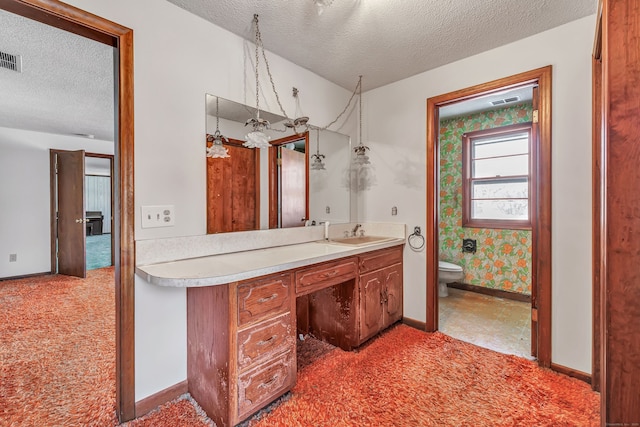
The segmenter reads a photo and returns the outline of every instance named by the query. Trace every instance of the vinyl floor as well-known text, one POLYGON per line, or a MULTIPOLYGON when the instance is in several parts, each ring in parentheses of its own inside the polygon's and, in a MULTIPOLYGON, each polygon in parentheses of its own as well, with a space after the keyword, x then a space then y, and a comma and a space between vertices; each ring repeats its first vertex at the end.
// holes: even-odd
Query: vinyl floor
POLYGON ((530 304, 526 302, 515 301, 485 295, 473 292, 449 288, 449 296, 439 298, 439 331, 454 338, 503 353, 515 355, 531 359, 531 335, 530 304))

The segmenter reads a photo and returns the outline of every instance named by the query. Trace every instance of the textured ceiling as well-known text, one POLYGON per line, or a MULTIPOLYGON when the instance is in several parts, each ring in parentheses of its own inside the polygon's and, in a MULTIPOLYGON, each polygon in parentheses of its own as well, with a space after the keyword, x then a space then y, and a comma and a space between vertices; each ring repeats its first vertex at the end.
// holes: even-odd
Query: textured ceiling
MULTIPOLYGON (((364 75, 363 90, 368 90, 510 42, 594 13, 597 0, 336 0, 319 15, 312 0, 167 0, 249 40, 253 41, 252 22, 253 14, 258 13, 265 48, 352 91, 359 74, 364 75)), ((18 73, 0 68, 0 127, 23 129, 65 135, 92 134, 96 140, 113 141, 114 122, 113 85, 113 49, 109 46, 0 10, 0 52, 22 55, 23 73, 18 73)))
POLYGON ((167 0, 199 16, 246 39, 253 41, 251 22, 255 13, 259 14, 261 34, 265 48, 347 89, 353 89, 359 75, 363 74, 363 90, 369 90, 520 39, 580 18, 596 12, 597 0, 334 0, 319 16, 313 0, 167 0))
POLYGON ((22 57, 22 73, 0 68, 0 127, 23 129, 65 135, 90 134, 99 140, 113 141, 114 127, 114 75, 113 48, 86 38, 0 10, 0 51, 22 57))

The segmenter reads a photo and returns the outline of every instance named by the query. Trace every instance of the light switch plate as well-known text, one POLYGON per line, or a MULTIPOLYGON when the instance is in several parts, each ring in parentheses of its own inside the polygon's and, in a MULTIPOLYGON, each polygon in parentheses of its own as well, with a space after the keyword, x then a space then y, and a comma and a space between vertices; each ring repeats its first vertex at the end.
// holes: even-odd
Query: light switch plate
POLYGON ((141 206, 141 212, 142 216, 141 227, 144 228, 170 227, 175 225, 175 209, 174 205, 160 205, 156 206, 141 206))

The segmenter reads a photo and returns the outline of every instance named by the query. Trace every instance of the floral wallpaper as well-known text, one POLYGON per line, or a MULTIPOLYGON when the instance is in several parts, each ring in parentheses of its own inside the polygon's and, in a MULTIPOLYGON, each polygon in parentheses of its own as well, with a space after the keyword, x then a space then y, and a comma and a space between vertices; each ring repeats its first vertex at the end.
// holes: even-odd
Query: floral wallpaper
POLYGON ((485 129, 531 121, 532 109, 531 103, 475 114, 470 116, 448 119, 440 121, 440 202, 439 233, 440 249, 439 256, 441 260, 455 263, 462 266, 465 273, 463 283, 531 295, 531 231, 525 230, 462 228, 462 136, 465 132, 485 129), (462 252, 462 241, 466 238, 476 239, 477 243, 477 250, 476 254, 462 252))

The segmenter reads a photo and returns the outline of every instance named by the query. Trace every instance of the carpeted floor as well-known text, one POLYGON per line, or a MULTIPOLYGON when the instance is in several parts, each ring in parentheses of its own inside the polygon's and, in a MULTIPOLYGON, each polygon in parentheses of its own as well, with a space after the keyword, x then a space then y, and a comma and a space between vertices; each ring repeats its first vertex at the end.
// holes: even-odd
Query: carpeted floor
POLYGON ((112 426, 116 424, 115 409, 115 331, 114 268, 105 268, 88 272, 88 279, 80 279, 67 276, 47 276, 0 282, 0 426, 112 426))
MULTIPOLYGON (((314 340, 306 340, 299 349, 298 381, 293 391, 244 425, 252 427, 288 426, 599 426, 599 397, 587 384, 538 367, 534 362, 474 346, 439 333, 428 334, 400 324, 356 352, 345 352, 314 340)), ((0 282, 0 426, 113 426, 117 423, 115 415, 115 326, 113 267, 90 271, 86 280, 62 276, 51 276, 0 282)), ((142 418, 128 423, 128 427, 212 426, 211 422, 189 396, 185 395, 142 418)))
MULTIPOLYGON (((585 383, 539 367, 533 362, 514 356, 499 353, 456 340, 440 333, 428 334, 400 324, 358 352, 346 352, 336 349, 299 371, 297 383, 290 396, 269 413, 247 424, 253 427, 283 426, 475 426, 533 426, 540 427, 581 426, 599 426, 599 396, 585 383)), ((134 426, 208 426, 209 421, 192 408, 189 416, 176 420, 172 414, 178 407, 190 407, 188 399, 171 403, 138 422, 134 426)))

